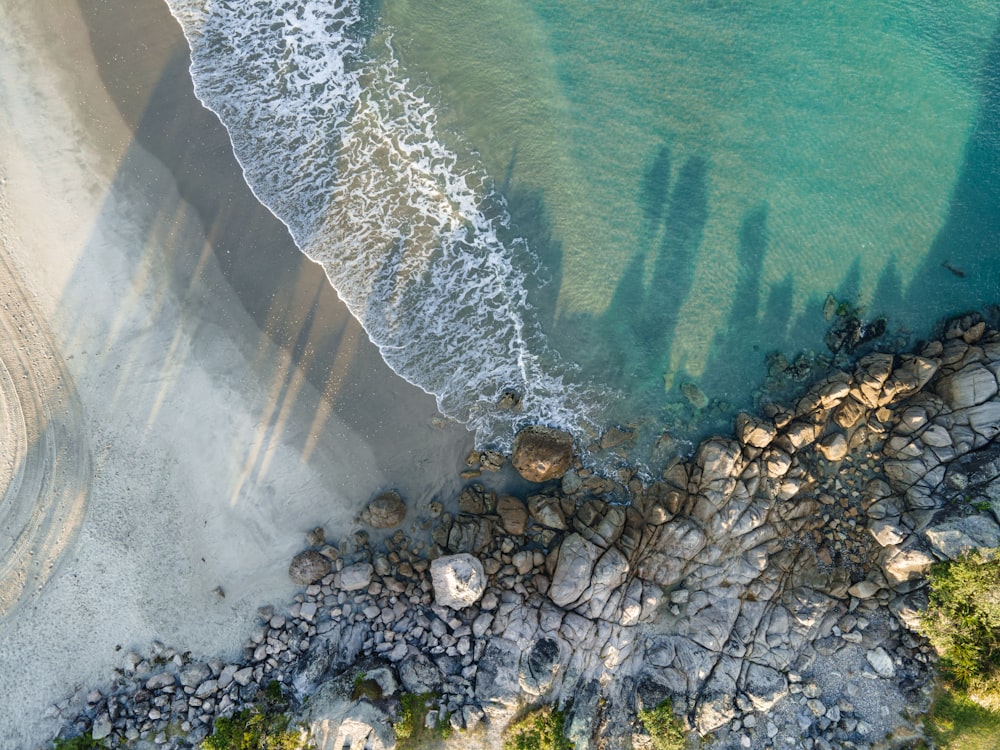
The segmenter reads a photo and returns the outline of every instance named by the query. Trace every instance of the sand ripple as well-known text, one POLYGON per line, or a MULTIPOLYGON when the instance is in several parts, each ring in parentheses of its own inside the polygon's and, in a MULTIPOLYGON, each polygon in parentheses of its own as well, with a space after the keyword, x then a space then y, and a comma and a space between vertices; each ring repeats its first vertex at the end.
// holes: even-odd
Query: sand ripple
POLYGON ((0 255, 0 494, 0 619, 10 613, 24 597, 38 591, 50 577, 63 553, 73 541, 83 519, 91 478, 91 460, 80 406, 70 375, 52 336, 7 257, 0 255))

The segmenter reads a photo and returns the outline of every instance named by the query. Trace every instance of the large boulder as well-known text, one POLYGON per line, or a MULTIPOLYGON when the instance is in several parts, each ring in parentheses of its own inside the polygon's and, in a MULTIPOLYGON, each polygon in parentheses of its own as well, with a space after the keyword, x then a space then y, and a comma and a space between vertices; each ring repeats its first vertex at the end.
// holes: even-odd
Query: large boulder
POLYGON ((560 545, 557 562, 548 593, 550 599, 558 606, 564 607, 573 603, 589 588, 595 563, 603 551, 600 547, 586 540, 577 532, 567 536, 560 545))
POLYGON ((573 440, 571 435, 558 429, 535 425, 526 427, 517 434, 514 442, 512 463, 522 477, 530 481, 539 483, 562 477, 571 466, 573 455, 573 440))
POLYGON ((289 575, 292 581, 298 585, 309 585, 321 579, 331 572, 331 561, 326 557, 315 550, 306 550, 296 555, 291 562, 289 569, 289 575))
POLYGON ((939 378, 934 387, 938 394, 952 409, 959 409, 980 404, 993 397, 998 391, 997 379, 992 372, 979 363, 975 363, 966 366, 955 372, 939 378))
POLYGON ((381 494, 371 501, 361 514, 360 520, 371 527, 382 529, 395 527, 402 523, 406 514, 406 506, 400 495, 394 491, 389 491, 381 494))
POLYGON ((470 606, 479 600, 485 591, 487 579, 482 564, 479 559, 468 553, 439 557, 431 562, 431 576, 435 599, 439 605, 458 610, 470 606))

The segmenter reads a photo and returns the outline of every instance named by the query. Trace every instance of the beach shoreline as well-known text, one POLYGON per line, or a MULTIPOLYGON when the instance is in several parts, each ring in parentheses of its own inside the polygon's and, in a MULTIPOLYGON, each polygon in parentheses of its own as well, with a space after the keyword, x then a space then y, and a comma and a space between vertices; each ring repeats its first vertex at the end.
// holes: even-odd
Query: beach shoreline
MULTIPOLYGON (((261 206, 233 189, 234 160, 230 151, 214 152, 222 128, 216 120, 213 145, 165 165, 139 140, 98 74, 100 57, 116 58, 118 50, 99 46, 99 30, 137 45, 148 57, 131 71, 133 112, 189 139, 207 116, 189 90, 179 30, 161 25, 166 11, 153 1, 115 17, 86 15, 63 3, 10 4, 2 9, 5 101, 0 152, 0 241, 35 319, 51 333, 51 345, 23 337, 11 343, 40 361, 61 361, 76 395, 83 433, 63 438, 84 449, 92 463, 84 512, 77 517, 59 516, 30 554, 46 558, 47 575, 23 590, 0 621, 1 733, 13 746, 31 747, 58 726, 45 711, 73 685, 94 683, 119 665, 122 650, 165 639, 206 655, 238 651, 258 605, 287 599, 293 590, 286 574, 288 557, 311 527, 346 528, 360 508, 379 490, 396 487, 413 502, 424 503, 457 487, 459 461, 473 441, 470 433, 437 417, 434 400, 391 373, 322 277, 281 234, 260 235, 267 244, 249 244, 232 230, 278 223, 261 206), (183 183, 198 180, 219 203, 194 207, 183 183), (242 254, 228 267, 219 261, 238 247, 242 254), (246 299, 262 303, 248 315, 246 299)), ((7 523, 39 498, 20 490, 2 496, 7 523)))

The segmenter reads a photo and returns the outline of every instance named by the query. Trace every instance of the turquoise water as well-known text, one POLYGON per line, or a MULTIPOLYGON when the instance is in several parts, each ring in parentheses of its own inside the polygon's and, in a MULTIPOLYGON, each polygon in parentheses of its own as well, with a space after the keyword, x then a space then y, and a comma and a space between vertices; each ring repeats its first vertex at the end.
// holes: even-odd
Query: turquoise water
POLYGON ((1000 61, 997 8, 989 2, 855 2, 833 5, 780 2, 530 2, 526 0, 334 2, 168 0, 192 45, 197 93, 224 120, 255 193, 290 226, 300 247, 319 261, 396 372, 436 395, 443 411, 475 427, 483 441, 504 444, 521 421, 563 424, 587 439, 608 422, 634 423, 651 437, 668 428, 682 438, 729 421, 735 408, 751 404, 770 351, 822 350, 827 295, 860 306, 864 317, 889 316, 885 346, 924 335, 941 315, 997 302, 1000 232, 1000 61), (500 415, 491 405, 506 386, 525 393, 524 412, 500 415), (696 410, 680 392, 682 383, 697 383, 711 404, 696 410))

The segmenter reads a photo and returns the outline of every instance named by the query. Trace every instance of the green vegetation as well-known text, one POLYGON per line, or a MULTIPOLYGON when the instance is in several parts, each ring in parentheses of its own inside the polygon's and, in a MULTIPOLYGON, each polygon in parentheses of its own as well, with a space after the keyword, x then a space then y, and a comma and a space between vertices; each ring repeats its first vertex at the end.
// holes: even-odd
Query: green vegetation
POLYGON ((565 716, 562 712, 547 706, 529 713, 508 726, 504 733, 503 750, 573 750, 573 744, 565 737, 565 716))
POLYGON ((940 656, 943 675, 965 691, 974 702, 985 708, 995 710, 1000 709, 1000 558, 987 558, 974 553, 959 560, 933 566, 929 575, 930 591, 928 608, 921 620, 920 630, 930 641, 940 656))
POLYGON ((953 685, 947 685, 940 687, 931 711, 925 719, 925 728, 929 737, 933 740, 938 750, 994 750, 1000 746, 1000 714, 982 707, 971 701, 966 693, 953 685))
POLYGON ((921 619, 920 630, 930 641, 941 658, 939 684, 934 704, 925 721, 929 736, 941 750, 983 750, 1000 747, 1000 559, 974 553, 958 560, 933 566, 929 576, 930 591, 928 608, 921 619))
POLYGON ((651 739, 654 750, 682 750, 687 746, 689 734, 683 722, 674 715, 671 701, 666 699, 654 708, 640 710, 638 714, 640 720, 651 739))
POLYGON ((397 738, 396 750, 415 750, 435 741, 446 739, 450 736, 451 729, 448 714, 441 714, 432 729, 426 726, 426 718, 428 713, 438 701, 440 696, 434 693, 413 694, 404 692, 400 697, 399 719, 392 725, 397 738))
POLYGON ((70 738, 61 738, 53 740, 53 750, 102 750, 106 746, 101 742, 95 739, 88 733, 70 738))
POLYGON ((214 732, 201 743, 202 750, 304 750, 312 745, 304 739, 301 732, 293 728, 289 728, 290 720, 286 712, 289 706, 278 682, 272 682, 266 688, 262 697, 251 707, 243 710, 228 718, 220 718, 214 721, 214 732))

